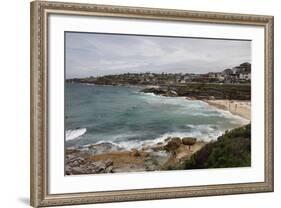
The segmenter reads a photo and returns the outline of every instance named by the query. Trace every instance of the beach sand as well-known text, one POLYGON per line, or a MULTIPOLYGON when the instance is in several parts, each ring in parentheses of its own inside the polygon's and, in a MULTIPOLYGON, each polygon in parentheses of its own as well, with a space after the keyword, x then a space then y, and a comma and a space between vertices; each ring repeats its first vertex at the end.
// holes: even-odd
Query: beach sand
POLYGON ((240 116, 248 120, 251 120, 251 101, 230 100, 229 100, 202 100, 212 106, 216 107, 223 110, 226 110, 232 113, 232 114, 240 116))

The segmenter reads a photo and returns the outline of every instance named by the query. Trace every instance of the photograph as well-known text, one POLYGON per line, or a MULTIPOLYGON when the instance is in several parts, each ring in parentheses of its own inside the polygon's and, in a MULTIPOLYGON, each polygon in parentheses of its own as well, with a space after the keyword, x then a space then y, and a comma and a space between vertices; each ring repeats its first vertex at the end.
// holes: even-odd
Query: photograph
POLYGON ((165 171, 224 168, 245 167, 251 167, 251 70, 252 41, 245 39, 229 39, 171 36, 157 36, 138 34, 128 34, 64 31, 64 120, 65 136, 64 175, 128 173, 133 172, 165 171))
POLYGON ((274 191, 274 99, 274 16, 258 12, 238 13, 223 9, 219 12, 203 9, 199 11, 186 7, 176 9, 169 7, 144 7, 124 5, 90 4, 67 2, 33 1, 30 7, 30 61, 31 67, 30 78, 30 204, 34 207, 41 207, 153 200, 269 192, 274 191))

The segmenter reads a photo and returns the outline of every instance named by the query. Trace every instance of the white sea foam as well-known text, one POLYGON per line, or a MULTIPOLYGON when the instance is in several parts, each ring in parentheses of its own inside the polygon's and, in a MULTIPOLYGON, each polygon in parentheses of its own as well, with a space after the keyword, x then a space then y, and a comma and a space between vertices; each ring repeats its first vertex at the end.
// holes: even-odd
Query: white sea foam
MULTIPOLYGON (((201 124, 197 125, 193 124, 188 124, 187 126, 186 124, 187 129, 186 131, 176 132, 169 132, 165 133, 154 139, 148 140, 121 140, 114 138, 116 139, 111 139, 110 141, 106 140, 100 140, 94 144, 110 143, 115 146, 120 148, 124 148, 125 149, 130 150, 133 148, 139 149, 143 147, 145 145, 152 145, 156 144, 160 142, 165 143, 165 139, 169 137, 181 137, 179 138, 188 137, 194 137, 198 139, 200 141, 204 141, 208 142, 212 140, 215 140, 224 133, 226 129, 221 129, 220 130, 219 125, 207 124, 201 124)), ((121 134, 116 137, 122 139, 123 138, 121 134)), ((123 136, 128 136, 130 135, 124 134, 123 136)))
POLYGON ((168 132, 153 140, 151 140, 151 143, 154 143, 163 142, 166 138, 171 137, 181 137, 179 138, 188 137, 194 137, 198 139, 199 140, 207 141, 215 140, 220 136, 223 134, 224 130, 218 129, 216 126, 212 125, 194 125, 193 127, 189 126, 190 129, 191 127, 191 130, 184 132, 168 132))
POLYGON ((140 140, 134 141, 122 141, 114 143, 115 144, 123 148, 128 149, 135 148, 139 149, 140 148, 144 145, 153 145, 162 142, 169 137, 181 137, 179 138, 188 137, 194 137, 198 139, 198 140, 202 140, 208 142, 212 140, 215 140, 224 133, 225 129, 219 129, 217 125, 205 124, 201 125, 187 125, 188 128, 191 128, 187 131, 183 132, 169 132, 165 133, 154 139, 148 140, 138 141, 140 140))
MULTIPOLYGON (((170 104, 188 108, 187 110, 190 110, 191 108, 206 107, 210 109, 214 110, 214 112, 220 113, 223 117, 235 120, 230 123, 241 123, 241 125, 249 124, 250 120, 244 118, 238 115, 235 115, 228 111, 211 107, 209 104, 203 101, 199 100, 188 100, 184 97, 168 97, 160 95, 156 95, 153 93, 144 93, 142 92, 143 97, 147 102, 151 104, 155 103, 170 104)), ((202 116, 207 116, 205 117, 211 116, 215 116, 218 114, 207 112, 209 113, 194 111, 193 115, 202 116)))
POLYGON ((66 141, 68 141, 76 139, 86 133, 87 129, 85 128, 77 128, 79 129, 75 129, 67 130, 65 136, 66 134, 66 141))
POLYGON ((166 104, 179 106, 184 107, 189 107, 187 108, 193 107, 195 107, 202 104, 198 101, 191 101, 184 98, 186 97, 168 97, 160 95, 156 95, 153 93, 141 93, 142 96, 141 96, 147 103, 152 104, 166 104))
POLYGON ((215 110, 219 112, 226 118, 234 120, 229 122, 234 123, 234 121, 241 124, 241 125, 245 125, 249 123, 251 121, 238 115, 233 114, 229 111, 224 110, 220 109, 217 109, 215 110))

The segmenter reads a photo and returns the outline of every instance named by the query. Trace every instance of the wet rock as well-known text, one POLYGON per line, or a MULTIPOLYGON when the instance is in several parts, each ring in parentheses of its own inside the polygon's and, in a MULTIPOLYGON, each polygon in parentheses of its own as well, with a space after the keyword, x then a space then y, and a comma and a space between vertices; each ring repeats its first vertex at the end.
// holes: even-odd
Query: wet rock
POLYGON ((173 137, 168 137, 163 141, 167 142, 171 140, 172 138, 173 137))
POLYGON ((181 139, 179 137, 175 137, 170 139, 165 147, 165 151, 166 150, 171 152, 176 150, 182 143, 181 139))
POLYGON ((171 90, 167 91, 164 95, 170 97, 177 97, 178 95, 176 91, 171 90))
POLYGON ((195 144, 197 140, 196 138, 192 137, 184 137, 183 139, 182 137, 182 142, 185 146, 186 145, 190 146, 195 144))
POLYGON ((160 88, 147 88, 142 90, 141 91, 141 92, 148 93, 153 93, 157 95, 162 95, 168 92, 164 89, 160 88))
POLYGON ((155 145, 150 148, 154 151, 161 151, 165 149, 165 146, 163 145, 155 145))

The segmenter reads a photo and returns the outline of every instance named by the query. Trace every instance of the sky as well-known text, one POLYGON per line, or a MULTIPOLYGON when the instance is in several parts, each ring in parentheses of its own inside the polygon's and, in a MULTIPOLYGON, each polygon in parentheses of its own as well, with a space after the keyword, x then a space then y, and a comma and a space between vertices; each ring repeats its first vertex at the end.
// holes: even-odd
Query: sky
POLYGON ((231 68, 246 62, 251 62, 251 41, 239 40, 206 39, 194 38, 166 37, 152 36, 130 35, 107 34, 89 33, 84 33, 66 32, 65 37, 65 56, 66 78, 79 78, 93 76, 101 76, 110 74, 135 73, 145 72, 158 73, 198 73, 219 72, 227 68, 231 68))

